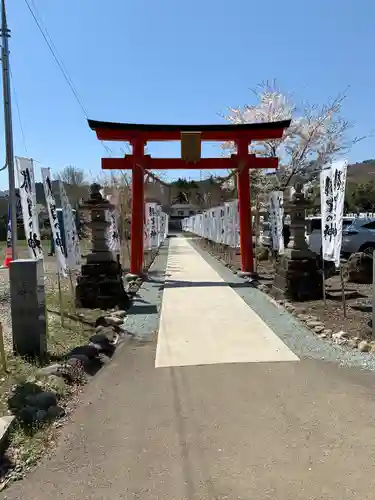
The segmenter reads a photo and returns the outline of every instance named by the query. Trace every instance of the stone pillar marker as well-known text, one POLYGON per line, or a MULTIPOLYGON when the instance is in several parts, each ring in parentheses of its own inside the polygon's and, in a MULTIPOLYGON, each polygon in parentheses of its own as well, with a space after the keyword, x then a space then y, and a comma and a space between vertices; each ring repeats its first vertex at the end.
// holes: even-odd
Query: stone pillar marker
POLYGON ((36 260, 27 259, 23 260, 16 260, 10 263, 9 271, 11 302, 12 329, 13 335, 13 351, 18 355, 33 358, 37 358, 42 361, 46 360, 47 350, 47 335, 45 294, 43 260, 36 260))
POLYGON ((279 256, 279 261, 276 266, 276 273, 272 289, 273 296, 278 299, 287 298, 298 301, 313 300, 322 298, 323 290, 323 278, 322 273, 318 266, 316 254, 309 249, 306 241, 305 232, 306 221, 305 220, 305 211, 310 205, 303 192, 303 183, 297 182, 295 188, 295 192, 289 201, 284 202, 284 209, 285 213, 289 213, 291 217, 290 229, 291 235, 288 245, 283 254, 279 256))
POLYGON ((106 219, 106 210, 111 210, 114 206, 107 200, 103 198, 100 192, 101 186, 95 183, 90 187, 90 198, 80 206, 82 208, 90 211, 91 220, 88 225, 91 229, 92 237, 92 248, 90 253, 86 256, 87 262, 81 266, 81 276, 78 277, 76 291, 76 303, 77 307, 93 309, 109 309, 118 306, 127 310, 130 304, 130 300, 125 291, 122 279, 122 273, 121 268, 115 256, 109 249, 106 234, 106 230, 110 224, 106 219))

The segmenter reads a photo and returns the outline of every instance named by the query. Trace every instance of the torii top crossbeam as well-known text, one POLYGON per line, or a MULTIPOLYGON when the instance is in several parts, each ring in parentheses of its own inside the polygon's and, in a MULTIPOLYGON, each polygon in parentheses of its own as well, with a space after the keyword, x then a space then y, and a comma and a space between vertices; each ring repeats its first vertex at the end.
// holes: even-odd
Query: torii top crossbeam
MULTIPOLYGON (((102 158, 102 169, 133 169, 135 159, 139 160, 142 156, 142 166, 151 170, 190 169, 206 169, 210 170, 227 169, 234 169, 238 167, 238 154, 229 158, 200 158, 201 141, 218 141, 222 142, 229 141, 236 143, 237 147, 241 144, 247 147, 251 141, 257 141, 277 139, 281 138, 285 129, 290 126, 290 120, 274 122, 243 124, 197 125, 153 125, 107 122, 88 120, 90 128, 95 131, 98 139, 105 141, 119 141, 130 142, 133 147, 133 154, 122 158, 102 158), (144 147, 148 141, 173 141, 181 140, 182 146, 184 141, 189 143, 188 148, 196 150, 195 160, 187 162, 185 158, 152 158, 144 153, 144 147)), ((277 168, 278 164, 277 158, 257 158, 253 155, 248 155, 248 149, 242 148, 242 168, 277 168)))
POLYGON ((99 140, 108 141, 124 141, 132 143, 136 140, 153 141, 166 141, 179 140, 183 132, 201 132, 201 140, 210 141, 236 141, 241 139, 254 140, 276 139, 282 137, 283 131, 290 126, 290 120, 273 122, 238 124, 196 125, 178 125, 140 124, 122 123, 88 120, 89 127, 95 131, 99 140))

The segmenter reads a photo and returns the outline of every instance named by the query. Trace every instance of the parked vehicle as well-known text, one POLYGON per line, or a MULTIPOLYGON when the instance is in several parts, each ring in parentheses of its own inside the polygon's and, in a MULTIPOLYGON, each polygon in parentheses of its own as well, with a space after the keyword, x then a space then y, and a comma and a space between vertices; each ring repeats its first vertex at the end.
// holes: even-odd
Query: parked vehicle
POLYGON ((375 249, 375 217, 370 217, 366 218, 356 218, 352 220, 351 224, 344 227, 342 238, 342 248, 341 252, 344 257, 349 257, 352 253, 361 252, 365 252, 372 255, 375 249))
MULTIPOLYGON (((322 224, 321 217, 311 217, 306 220, 306 236, 307 242, 311 251, 320 256, 321 256, 322 252, 322 224)), ((343 231, 350 226, 356 219, 353 217, 343 217, 343 231)))

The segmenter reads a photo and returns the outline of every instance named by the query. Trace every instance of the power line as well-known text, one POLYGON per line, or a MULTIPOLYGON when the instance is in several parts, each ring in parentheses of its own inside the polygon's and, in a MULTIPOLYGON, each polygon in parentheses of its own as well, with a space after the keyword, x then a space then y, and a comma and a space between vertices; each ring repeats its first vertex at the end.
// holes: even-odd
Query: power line
POLYGON ((14 81, 13 75, 10 67, 10 75, 12 84, 13 92, 15 99, 15 100, 17 111, 20 127, 25 152, 28 156, 28 152, 26 144, 26 140, 22 121, 21 116, 19 103, 15 86, 14 81))
MULTIPOLYGON (((78 104, 83 112, 86 119, 88 118, 88 112, 82 101, 65 65, 52 39, 52 38, 42 20, 39 12, 35 4, 34 0, 25 0, 26 5, 32 16, 50 51, 62 74, 78 104), (32 4, 33 8, 31 7, 30 3, 32 4)), ((102 146, 111 157, 112 155, 112 150, 106 145, 101 141, 102 146)))
POLYGON ((76 100, 84 114, 86 119, 88 118, 88 114, 86 109, 81 100, 68 73, 64 67, 64 65, 59 59, 56 48, 54 51, 54 44, 50 36, 46 30, 46 33, 43 30, 42 26, 34 12, 28 0, 24 0, 37 26, 45 41, 63 76, 70 88, 76 100), (51 41, 48 40, 49 37, 51 41))

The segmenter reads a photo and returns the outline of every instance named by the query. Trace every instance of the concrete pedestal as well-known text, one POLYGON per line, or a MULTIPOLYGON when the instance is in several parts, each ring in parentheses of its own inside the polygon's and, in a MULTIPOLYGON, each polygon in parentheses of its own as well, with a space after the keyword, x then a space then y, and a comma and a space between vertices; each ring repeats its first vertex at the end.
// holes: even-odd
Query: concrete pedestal
POLYGON ((46 309, 44 279, 43 260, 36 260, 16 260, 10 263, 9 271, 10 283, 12 325, 13 339, 13 347, 15 354, 28 357, 44 360, 47 354, 46 317, 46 309))
POLYGON ((276 273, 271 292, 276 299, 288 299, 296 301, 304 301, 321 299, 323 294, 323 278, 322 273, 318 266, 316 255, 308 250, 302 251, 287 249, 284 254, 279 257, 279 261, 276 267, 276 273))

